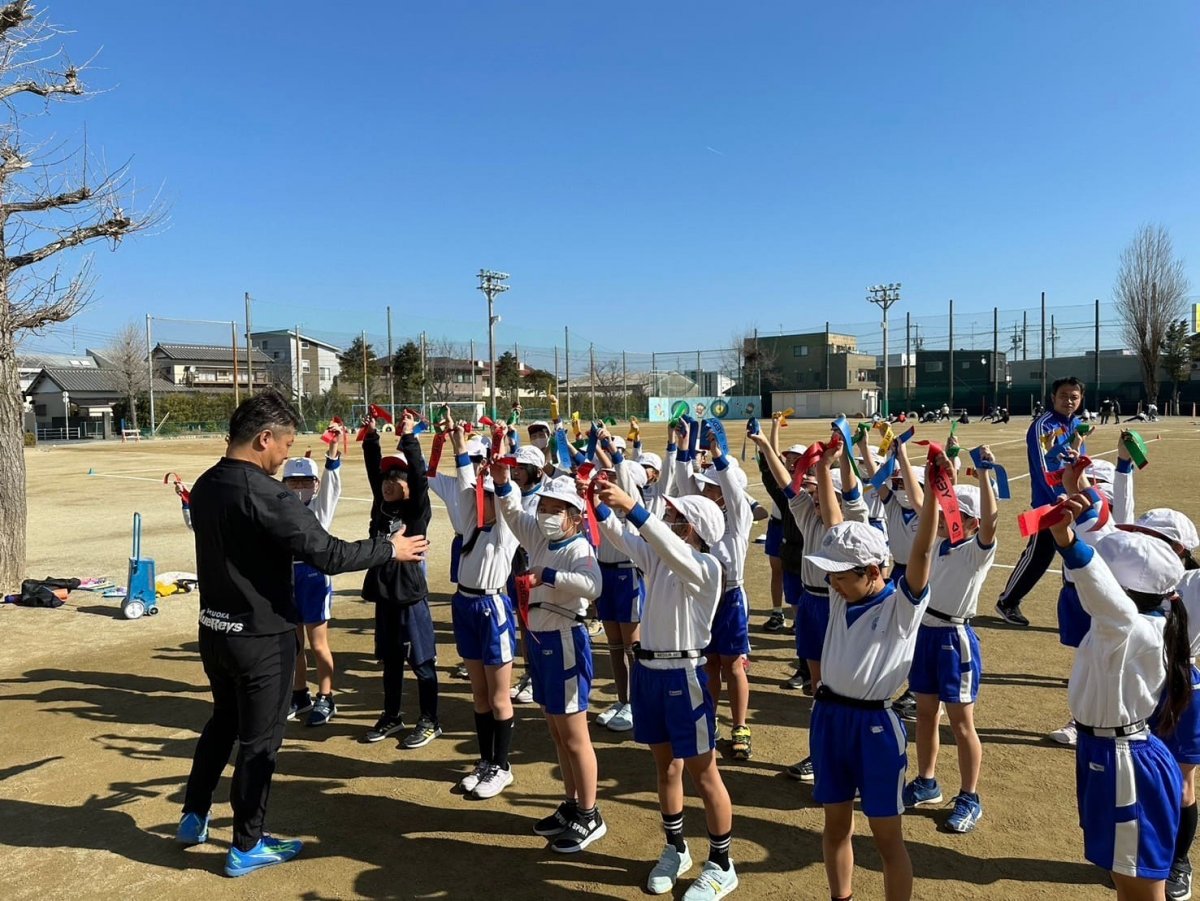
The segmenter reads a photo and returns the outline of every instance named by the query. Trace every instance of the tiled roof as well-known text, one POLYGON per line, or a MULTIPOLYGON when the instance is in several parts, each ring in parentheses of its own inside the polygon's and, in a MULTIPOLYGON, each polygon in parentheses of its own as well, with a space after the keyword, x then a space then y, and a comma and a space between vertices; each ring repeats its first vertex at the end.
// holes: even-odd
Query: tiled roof
MULTIPOLYGON (((169 344, 159 343, 154 350, 155 357, 183 361, 195 361, 233 364, 232 348, 227 345, 209 345, 169 344)), ((252 363, 266 365, 275 362, 272 357, 257 348, 252 349, 252 363)), ((237 356, 239 365, 245 362, 245 347, 239 347, 237 356)))

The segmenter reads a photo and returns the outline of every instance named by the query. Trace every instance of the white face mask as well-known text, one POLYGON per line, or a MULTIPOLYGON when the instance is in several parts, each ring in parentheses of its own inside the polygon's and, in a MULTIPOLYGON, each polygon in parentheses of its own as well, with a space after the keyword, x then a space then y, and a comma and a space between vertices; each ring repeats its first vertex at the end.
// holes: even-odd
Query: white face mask
POLYGON ((540 449, 545 450, 548 446, 549 441, 548 437, 541 435, 533 438, 531 443, 536 447, 540 449))
POLYGON ((294 492, 304 505, 308 505, 314 497, 316 492, 315 489, 309 488, 297 490, 294 492))
POLYGON ((549 541, 557 541, 567 536, 564 529, 565 513, 547 514, 538 513, 537 516, 538 525, 541 532, 549 541))

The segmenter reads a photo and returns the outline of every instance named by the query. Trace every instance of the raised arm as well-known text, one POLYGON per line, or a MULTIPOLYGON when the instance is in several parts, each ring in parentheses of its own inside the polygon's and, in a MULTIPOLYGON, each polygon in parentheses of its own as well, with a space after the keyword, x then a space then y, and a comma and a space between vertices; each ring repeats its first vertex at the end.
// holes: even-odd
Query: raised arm
MULTIPOLYGON (((978 538, 981 545, 991 546, 995 541, 998 522, 998 505, 996 495, 989 470, 981 468, 977 470, 980 495, 980 516, 978 538)), ((995 459, 989 447, 985 445, 980 450, 980 455, 984 461, 994 463, 995 459)))
POLYGON ((898 468, 904 484, 904 489, 913 510, 923 509, 924 503, 924 493, 921 483, 917 478, 915 469, 908 457, 906 444, 900 441, 898 436, 895 447, 898 468))
POLYGON ((1122 431, 1118 439, 1116 471, 1114 476, 1112 514, 1114 521, 1119 524, 1132 523, 1135 518, 1134 466, 1124 440, 1127 433, 1122 431))
MULTIPOLYGON (((931 490, 924 495, 917 530, 910 553, 904 579, 912 596, 918 597, 923 594, 928 584, 931 567, 933 549, 936 541, 939 512, 935 492, 931 490)), ((950 461, 943 454, 930 463, 926 475, 927 479, 933 479, 935 467, 951 467, 950 461)))
POLYGON ((836 490, 833 484, 831 467, 839 461, 843 450, 842 445, 831 442, 824 451, 816 467, 818 505, 821 518, 826 527, 829 528, 842 522, 844 517, 836 490))
MULTIPOLYGON (((495 488, 495 502, 497 513, 523 546, 534 547, 545 543, 545 539, 539 528, 536 516, 525 511, 521 503, 520 492, 516 490, 510 479, 509 467, 502 463, 493 463, 490 470, 495 488)), ((473 502, 471 508, 474 513, 473 502)))
MULTIPOLYGON (((766 464, 779 490, 786 489, 791 483, 791 477, 772 443, 760 433, 748 436, 758 449, 763 460, 766 464)), ((781 508, 786 505, 786 498, 785 503, 780 505, 781 508)), ((764 476, 764 485, 766 481, 764 476)))
POLYGON ((1081 606, 1093 619, 1093 628, 1105 631, 1115 636, 1123 635, 1139 615, 1136 604, 1126 594, 1094 549, 1077 538, 1073 525, 1075 520, 1092 506, 1087 496, 1070 495, 1062 507, 1067 515, 1050 528, 1065 568, 1071 572, 1071 579, 1077 589, 1081 606))

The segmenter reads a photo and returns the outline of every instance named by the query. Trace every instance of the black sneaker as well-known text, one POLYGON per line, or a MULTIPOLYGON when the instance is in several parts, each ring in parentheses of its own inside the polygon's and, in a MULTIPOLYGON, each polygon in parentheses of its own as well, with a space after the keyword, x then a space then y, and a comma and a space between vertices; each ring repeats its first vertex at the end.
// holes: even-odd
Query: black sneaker
POLYGON ((1192 868, 1190 862, 1186 859, 1173 863, 1166 882, 1166 898, 1172 901, 1186 901, 1192 897, 1192 868))
POLYGON ((806 784, 813 784, 815 780, 811 757, 807 757, 797 763, 787 768, 787 775, 792 778, 806 784))
POLYGON ((424 746, 443 734, 439 724, 435 723, 427 716, 421 716, 413 730, 403 741, 403 747, 407 749, 416 749, 424 746))
POLYGON ((1004 605, 998 602, 995 608, 999 616, 1008 624, 1021 627, 1029 627, 1029 621, 1020 611, 1019 605, 1013 606, 1004 605))
POLYGON ((398 715, 394 716, 383 714, 371 729, 364 736, 366 742, 371 743, 381 741, 403 729, 404 725, 402 716, 398 715))
POLYGON ((336 707, 334 703, 332 694, 318 694, 317 699, 313 704, 305 726, 312 727, 321 726, 328 723, 336 713, 336 707))
POLYGON ((892 708, 901 719, 910 722, 915 722, 917 717, 917 703, 915 697, 910 690, 906 690, 903 694, 892 702, 892 708))
POLYGON ((786 627, 786 622, 782 610, 772 612, 763 627, 766 632, 773 633, 778 633, 784 631, 786 627))
POLYGON ((552 814, 537 821, 534 825, 533 830, 537 835, 549 838, 556 837, 566 830, 576 815, 578 810, 577 803, 573 801, 563 801, 552 814))
POLYGON ((567 827, 551 844, 551 850, 560 853, 578 853, 606 834, 607 828, 597 807, 591 816, 586 818, 578 811, 567 827))
POLYGON ((465 664, 465 662, 460 662, 457 666, 451 676, 456 679, 467 680, 469 679, 469 673, 465 664))
POLYGON ((783 687, 792 690, 801 689, 807 694, 811 694, 811 682, 807 674, 803 671, 797 668, 796 672, 783 683, 783 687))
POLYGON ((307 713, 313 709, 314 702, 307 688, 299 691, 293 691, 292 698, 286 719, 289 721, 297 721, 300 715, 307 713))

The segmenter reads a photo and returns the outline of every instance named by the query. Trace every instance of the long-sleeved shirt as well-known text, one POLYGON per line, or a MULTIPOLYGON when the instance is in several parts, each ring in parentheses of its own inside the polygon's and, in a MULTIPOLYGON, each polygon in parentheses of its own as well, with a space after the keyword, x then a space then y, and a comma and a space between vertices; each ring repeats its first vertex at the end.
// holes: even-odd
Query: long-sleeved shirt
MULTIPOLYGON (((633 466, 641 468, 641 464, 626 459, 617 451, 613 456, 613 463, 616 475, 617 485, 625 492, 636 498, 639 494, 639 489, 632 471, 633 466)), ((611 564, 628 563, 632 558, 619 547, 610 542, 601 541, 597 551, 598 560, 603 564, 611 564)))
POLYGON ((498 514, 495 523, 479 528, 476 495, 476 474, 469 458, 464 455, 456 458, 457 497, 455 503, 447 506, 453 529, 464 538, 458 569, 458 582, 461 587, 498 593, 503 592, 511 571, 518 540, 509 526, 498 514))
MULTIPOLYGON (((673 443, 668 445, 666 454, 663 459, 658 479, 655 483, 647 485, 641 489, 643 504, 654 518, 660 518, 665 514, 666 504, 665 497, 672 495, 673 479, 673 473, 677 452, 677 447, 673 443)), ((640 441, 634 443, 634 451, 632 459, 640 465, 642 456, 642 445, 640 441)))
MULTIPOLYGON (((380 468, 382 457, 379 434, 373 430, 363 440, 364 462, 373 497, 370 526, 371 536, 387 536, 402 523, 407 536, 427 535, 431 512, 425 463, 417 437, 411 434, 400 437, 400 448, 408 462, 405 476, 409 491, 408 500, 396 503, 385 501, 382 492, 383 477, 380 468)), ((405 606, 419 602, 429 596, 424 565, 419 562, 404 563, 390 560, 367 571, 362 590, 364 599, 378 603, 394 603, 405 606)))
MULTIPOLYGON (((789 485, 784 491, 790 511, 803 536, 805 547, 819 548, 827 530, 813 497, 806 491, 794 492, 789 485)), ((860 486, 850 491, 842 493, 842 512, 845 520, 868 524, 868 512, 860 486)), ((806 588, 816 588, 821 595, 825 593, 825 572, 805 559, 801 568, 802 581, 806 588)))
POLYGON ((897 587, 888 581, 882 591, 858 603, 851 604, 835 590, 830 590, 830 615, 823 646, 821 665, 821 681, 838 695, 864 700, 886 700, 896 694, 907 678, 914 656, 918 627, 931 595, 929 586, 919 597, 912 596, 906 579, 902 577, 897 587))
POLYGON ((722 537, 710 550, 723 565, 726 588, 739 587, 743 581, 751 528, 753 524, 753 513, 748 495, 734 480, 730 471, 731 465, 727 456, 723 455, 715 459, 712 473, 720 486, 724 503, 726 526, 722 537))
MULTIPOLYGON (((675 535, 666 523, 651 516, 643 506, 635 506, 623 523, 604 503, 597 507, 597 516, 604 539, 619 545, 645 574, 646 594, 640 628, 640 644, 649 651, 703 650, 711 641, 711 627, 722 592, 722 566, 713 555, 700 552, 675 535)), ((667 669, 699 666, 701 659, 639 660, 638 665, 653 669, 667 669)))
POLYGON ((1131 460, 1118 459, 1112 489, 1112 518, 1119 524, 1134 522, 1135 501, 1133 484, 1135 468, 1131 460))
POLYGON ((1164 617, 1141 613, 1116 580, 1098 553, 1077 539, 1068 548, 1059 548, 1065 568, 1069 570, 1083 608, 1091 617, 1091 626, 1077 650, 1068 688, 1068 699, 1071 712, 1077 722, 1094 727, 1114 728, 1147 719, 1154 713, 1159 701, 1166 676, 1163 652, 1164 617))
POLYGON ((380 566, 393 558, 393 548, 386 534, 356 542, 345 542, 331 536, 295 495, 253 463, 223 458, 200 477, 191 491, 190 506, 195 539, 201 627, 217 632, 246 635, 273 635, 291 631, 298 619, 294 598, 293 560, 305 561, 324 573, 334 574, 380 566))
MULTIPOLYGON (((1058 497, 1066 492, 1061 484, 1053 486, 1047 483, 1047 473, 1062 470, 1063 459, 1048 460, 1046 454, 1065 438, 1073 435, 1080 421, 1078 417, 1064 417, 1051 408, 1036 418, 1028 430, 1026 438, 1031 484, 1032 506, 1036 507, 1055 503, 1058 497)), ((1085 447, 1081 445, 1080 452, 1085 453, 1085 447)))
MULTIPOLYGON (((789 514, 781 517, 783 533, 779 554, 782 567, 787 572, 798 574, 802 572, 805 544, 804 536, 795 517, 789 514)), ((786 511, 789 507, 789 498, 785 489, 780 488, 764 457, 759 453, 758 462, 763 485, 777 510, 786 511)), ((815 549, 819 544, 812 545, 815 549)))
POLYGON ((510 483, 497 487, 496 500, 498 512, 507 527, 529 554, 530 570, 541 574, 542 583, 531 591, 527 626, 531 632, 570 630, 586 613, 590 602, 599 597, 602 586, 600 567, 592 548, 581 534, 559 541, 550 542, 540 530, 536 515, 523 509, 520 496, 510 483))

